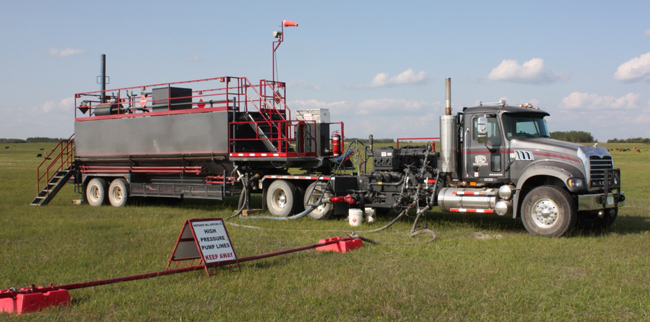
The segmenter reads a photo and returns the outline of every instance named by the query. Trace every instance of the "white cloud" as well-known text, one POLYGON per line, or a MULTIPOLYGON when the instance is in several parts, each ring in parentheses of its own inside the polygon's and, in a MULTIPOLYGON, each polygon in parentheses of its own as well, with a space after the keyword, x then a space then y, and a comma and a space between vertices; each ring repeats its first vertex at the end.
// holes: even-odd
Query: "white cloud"
POLYGON ((390 77, 387 73, 378 73, 372 80, 370 84, 360 86, 363 88, 371 88, 390 87, 404 85, 419 85, 427 83, 429 79, 424 71, 416 73, 410 68, 394 77, 390 77))
POLYGON ((630 93, 622 97, 606 96, 601 96, 597 94, 593 94, 578 92, 574 92, 561 100, 560 108, 569 109, 585 109, 589 110, 614 109, 632 109, 638 107, 637 102, 640 98, 640 94, 634 93, 630 93))
POLYGON ((540 58, 532 58, 532 59, 521 64, 520 64, 515 60, 503 60, 500 65, 493 69, 488 76, 488 80, 493 81, 498 81, 518 83, 537 84, 539 85, 553 83, 559 80, 566 78, 566 76, 560 73, 548 68, 544 64, 544 60, 540 58))
POLYGON ((617 70, 613 77, 616 80, 626 82, 635 82, 639 81, 643 79, 650 80, 650 52, 632 59, 620 65, 617 70))
POLYGON ((650 30, 647 30, 643 33, 647 36, 650 36, 650 30))
POLYGON ((37 114, 46 113, 51 113, 51 112, 55 113, 63 111, 67 111, 74 114, 74 97, 65 98, 58 102, 52 101, 48 101, 38 106, 32 108, 32 111, 37 114))
POLYGON ((67 56, 83 54, 84 52, 83 50, 79 49, 67 48, 63 49, 49 48, 48 50, 48 54, 52 56, 63 57, 67 57, 67 56))

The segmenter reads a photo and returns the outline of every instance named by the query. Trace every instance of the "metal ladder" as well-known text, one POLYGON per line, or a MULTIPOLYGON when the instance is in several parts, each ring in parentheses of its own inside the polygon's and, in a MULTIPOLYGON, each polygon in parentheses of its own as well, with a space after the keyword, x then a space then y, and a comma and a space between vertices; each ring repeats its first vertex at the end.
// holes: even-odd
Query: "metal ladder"
MULTIPOLYGON (((37 188, 38 194, 30 204, 34 206, 42 206, 47 205, 70 179, 76 171, 76 165, 74 161, 75 152, 74 137, 74 133, 69 139, 60 141, 56 147, 49 153, 37 168, 37 188), (41 190, 41 182, 46 181, 41 190)), ((75 186, 75 192, 79 187, 75 186)))
POLYGON ((66 169, 57 171, 55 175, 51 177, 49 181, 30 204, 34 206, 42 206, 46 205, 53 199, 63 186, 67 183, 74 173, 72 165, 66 169))

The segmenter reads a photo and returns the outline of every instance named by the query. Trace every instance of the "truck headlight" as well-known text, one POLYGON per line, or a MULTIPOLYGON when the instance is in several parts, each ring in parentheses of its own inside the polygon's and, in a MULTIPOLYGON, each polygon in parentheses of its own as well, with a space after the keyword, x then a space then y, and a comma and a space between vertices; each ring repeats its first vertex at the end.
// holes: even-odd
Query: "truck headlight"
POLYGON ((569 178, 567 181, 567 186, 571 189, 581 189, 585 187, 585 184, 584 179, 580 178, 569 178))

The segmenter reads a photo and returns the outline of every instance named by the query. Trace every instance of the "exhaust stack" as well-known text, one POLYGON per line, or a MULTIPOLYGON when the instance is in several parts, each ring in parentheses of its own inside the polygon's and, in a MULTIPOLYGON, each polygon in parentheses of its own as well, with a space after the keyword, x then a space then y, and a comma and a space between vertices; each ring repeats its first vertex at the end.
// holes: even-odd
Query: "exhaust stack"
POLYGON ((451 80, 450 78, 446 78, 445 80, 445 84, 446 102, 445 115, 449 116, 452 115, 451 110, 451 80))
POLYGON ((106 103, 106 93, 105 95, 106 87, 106 55, 102 53, 101 58, 101 86, 101 103, 106 103))
POLYGON ((445 115, 440 116, 440 127, 441 149, 440 155, 441 157, 441 171, 444 173, 453 173, 457 172, 457 157, 458 143, 457 136, 458 134, 456 117, 453 116, 451 112, 451 79, 447 77, 445 81, 446 85, 446 102, 445 115))

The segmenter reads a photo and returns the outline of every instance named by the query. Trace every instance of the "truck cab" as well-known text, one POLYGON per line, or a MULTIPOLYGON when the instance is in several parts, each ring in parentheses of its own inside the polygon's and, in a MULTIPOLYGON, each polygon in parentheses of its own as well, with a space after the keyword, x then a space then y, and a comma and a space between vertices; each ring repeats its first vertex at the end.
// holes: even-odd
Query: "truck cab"
POLYGON ((458 114, 459 130, 458 143, 460 158, 457 176, 462 182, 481 187, 499 187, 512 196, 508 209, 514 217, 520 216, 527 230, 535 235, 560 236, 577 224, 606 228, 616 219, 618 207, 622 206, 625 197, 620 187, 620 169, 614 169, 613 159, 606 148, 597 146, 587 146, 551 139, 544 119, 549 113, 529 106, 507 106, 505 101, 490 106, 480 105, 476 107, 466 108, 458 114))

